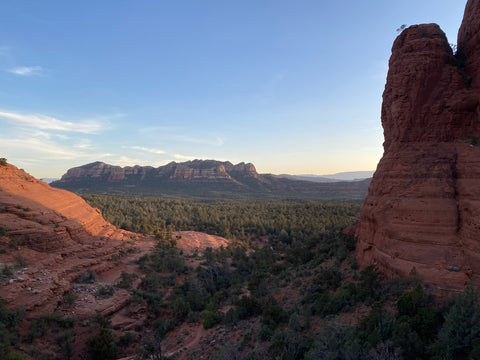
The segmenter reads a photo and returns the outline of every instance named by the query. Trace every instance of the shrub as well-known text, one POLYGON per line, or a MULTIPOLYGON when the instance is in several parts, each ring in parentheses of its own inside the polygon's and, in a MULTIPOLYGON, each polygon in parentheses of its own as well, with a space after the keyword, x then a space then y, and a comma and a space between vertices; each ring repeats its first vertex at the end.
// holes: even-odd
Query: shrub
POLYGON ((17 263, 17 266, 20 268, 24 268, 28 266, 28 263, 25 257, 19 253, 18 253, 14 255, 14 257, 17 263))
POLYGON ((46 333, 48 329, 48 323, 47 319, 43 318, 36 318, 31 321, 31 322, 29 326, 29 340, 34 340, 32 339, 43 337, 46 333))
POLYGON ((88 271, 82 274, 78 275, 75 281, 82 284, 94 283, 96 279, 96 274, 94 271, 88 270, 88 271))
POLYGON ((2 157, 1 159, 0 157, 0 166, 7 166, 7 159, 2 157))
POLYGON ((12 276, 13 275, 13 271, 11 267, 12 266, 10 266, 6 264, 4 264, 4 266, 2 270, 2 275, 8 277, 12 276))
POLYGON ((432 348, 434 354, 438 356, 434 359, 441 359, 445 358, 452 359, 461 359, 473 358, 472 355, 479 350, 478 340, 480 337, 480 304, 478 300, 480 296, 480 290, 474 288, 472 284, 468 284, 465 288, 463 292, 455 298, 451 307, 445 317, 445 321, 432 348))
POLYGON ((253 316, 257 316, 257 315, 261 314, 262 310, 261 306, 258 301, 251 297, 246 296, 242 296, 236 303, 238 314, 239 319, 243 320, 253 316))
POLYGON ((9 352, 4 359, 7 360, 25 360, 27 359, 26 355, 20 354, 16 352, 9 352))
POLYGON ((107 329, 111 327, 111 321, 103 315, 101 313, 97 313, 93 319, 92 319, 94 323, 95 323, 99 326, 98 327, 107 329))
POLYGON ((203 310, 201 313, 202 324, 205 329, 209 329, 221 322, 223 318, 223 314, 219 312, 215 312, 210 310, 203 310))
POLYGON ((96 297, 107 298, 113 296, 115 290, 113 286, 105 285, 107 286, 102 286, 97 289, 96 293, 96 297))
POLYGON ((179 296, 173 301, 172 306, 172 312, 173 318, 179 321, 183 321, 187 316, 191 310, 189 305, 186 301, 182 296, 179 296))
POLYGON ((7 234, 8 230, 8 228, 4 227, 0 227, 0 237, 5 236, 7 234))
POLYGON ((107 360, 114 359, 116 355, 116 348, 113 335, 110 330, 105 328, 101 328, 97 334, 87 339, 87 344, 93 360, 107 360))
POLYGON ((323 285, 330 289, 334 290, 338 288, 340 285, 343 279, 343 274, 337 269, 333 267, 329 268, 321 268, 319 274, 315 280, 314 279, 314 283, 321 285, 323 285))
POLYGON ((57 344, 59 345, 62 356, 61 355, 60 359, 66 359, 64 360, 72 359, 73 355, 73 343, 75 340, 76 333, 72 330, 68 330, 61 333, 61 335, 56 338, 57 344))
POLYGON ((289 319, 289 314, 279 305, 275 301, 270 304, 265 305, 262 312, 262 316, 261 320, 263 324, 267 325, 274 329, 281 323, 286 323, 289 319))
POLYGON ((118 346, 123 347, 127 347, 134 342, 135 338, 133 334, 129 332, 127 332, 119 338, 118 345, 118 346))
POLYGON ((64 299, 65 304, 69 307, 72 307, 74 305, 77 298, 77 296, 76 294, 72 292, 68 292, 65 296, 64 299))
POLYGON ((122 271, 121 275, 121 279, 117 286, 124 289, 130 289, 132 286, 133 281, 137 278, 137 275, 134 273, 128 273, 124 271, 122 271))

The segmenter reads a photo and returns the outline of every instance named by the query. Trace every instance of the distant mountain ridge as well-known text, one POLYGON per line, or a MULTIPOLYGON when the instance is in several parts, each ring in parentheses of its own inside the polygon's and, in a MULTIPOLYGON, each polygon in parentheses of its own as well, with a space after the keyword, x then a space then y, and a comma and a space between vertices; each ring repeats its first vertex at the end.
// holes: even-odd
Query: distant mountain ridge
POLYGON ((268 174, 259 174, 253 164, 241 162, 235 165, 227 161, 223 162, 214 160, 193 160, 180 163, 174 162, 155 168, 151 166, 131 166, 123 167, 111 165, 99 161, 70 169, 64 174, 60 180, 52 182, 52 186, 80 193, 111 193, 137 195, 195 197, 216 199, 221 198, 269 198, 273 199, 284 198, 333 199, 362 199, 367 195, 369 181, 317 183, 312 181, 294 180, 268 174))
POLYGON ((373 176, 374 171, 356 171, 352 172, 342 172, 333 174, 325 175, 303 174, 296 175, 282 174, 277 176, 288 178, 294 180, 301 180, 317 182, 327 182, 350 181, 357 181, 367 179, 373 176))

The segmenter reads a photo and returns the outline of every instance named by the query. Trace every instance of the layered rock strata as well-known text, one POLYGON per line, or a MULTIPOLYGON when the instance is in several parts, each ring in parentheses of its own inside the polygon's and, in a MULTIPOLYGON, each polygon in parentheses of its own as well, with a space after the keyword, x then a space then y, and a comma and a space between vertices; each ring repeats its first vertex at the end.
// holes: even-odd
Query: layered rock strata
POLYGON ((0 166, 0 226, 7 229, 9 237, 32 249, 40 251, 52 251, 64 248, 70 245, 81 244, 94 238, 122 240, 126 232, 117 229, 112 225, 104 220, 99 210, 91 207, 80 197, 68 191, 52 188, 47 184, 34 178, 25 172, 12 165, 0 166))
MULTIPOLYGON (((118 289, 107 300, 96 293, 105 286, 111 287, 120 281, 123 272, 140 274, 136 261, 143 255, 149 252, 156 243, 155 239, 118 229, 103 219, 99 210, 91 207, 76 195, 67 191, 53 188, 12 165, 0 166, 0 296, 9 308, 25 310, 27 320, 58 311, 81 320, 88 319, 99 313, 106 315, 114 315, 112 322, 122 321, 121 326, 141 327, 145 315, 122 311, 130 302, 131 296, 128 290, 118 289), (79 281, 86 274, 94 274, 91 282, 79 281), (74 304, 67 304, 66 294, 74 295, 74 304)), ((227 246, 229 241, 219 237, 193 232, 178 232, 178 247, 186 253, 202 252, 207 247, 227 246)), ((139 285, 141 279, 136 279, 134 287, 139 285)))
POLYGON ((469 280, 480 275, 480 168, 480 1, 469 0, 458 36, 457 54, 454 54, 445 35, 437 24, 412 25, 398 36, 393 45, 382 105, 382 122, 385 137, 384 154, 373 177, 356 232, 358 238, 357 255, 361 267, 374 263, 389 276, 406 276, 413 271, 421 279, 432 285, 439 292, 451 293, 461 290, 469 280))
POLYGON ((60 184, 77 179, 97 179, 104 182, 112 182, 128 180, 142 181, 148 176, 152 178, 166 178, 170 180, 217 180, 232 179, 231 172, 245 176, 257 177, 258 175, 253 164, 249 164, 241 163, 234 165, 229 162, 222 162, 210 160, 194 160, 182 163, 172 162, 166 165, 156 168, 149 166, 143 166, 123 167, 106 164, 102 162, 96 162, 82 166, 69 169, 56 184, 60 184))

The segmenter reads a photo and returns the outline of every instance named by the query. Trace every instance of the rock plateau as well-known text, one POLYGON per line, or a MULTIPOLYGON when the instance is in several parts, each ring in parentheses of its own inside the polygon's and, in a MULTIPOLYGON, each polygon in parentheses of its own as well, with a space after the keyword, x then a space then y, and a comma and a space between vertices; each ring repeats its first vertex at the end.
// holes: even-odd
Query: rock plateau
POLYGON ((70 169, 60 180, 51 183, 52 186, 80 193, 110 193, 121 194, 187 197, 191 196, 212 199, 262 198, 267 199, 291 198, 326 199, 365 199, 370 179, 359 181, 342 181, 334 183, 317 183, 310 181, 293 180, 269 174, 259 174, 253 164, 243 162, 235 165, 229 162, 223 162, 212 160, 194 160, 181 163, 172 162, 166 165, 156 168, 149 166, 120 167, 98 162, 88 164, 70 169))
POLYGON ((373 177, 356 232, 358 238, 357 255, 361 266, 375 264, 388 276, 407 276, 413 270, 419 278, 433 286, 438 293, 450 294, 461 290, 473 278, 477 278, 480 273, 480 242, 478 236, 480 228, 480 146, 480 0, 469 0, 466 6, 464 18, 458 34, 457 52, 454 54, 444 33, 437 24, 414 25, 401 32, 393 44, 381 113, 385 139, 383 156, 373 177))

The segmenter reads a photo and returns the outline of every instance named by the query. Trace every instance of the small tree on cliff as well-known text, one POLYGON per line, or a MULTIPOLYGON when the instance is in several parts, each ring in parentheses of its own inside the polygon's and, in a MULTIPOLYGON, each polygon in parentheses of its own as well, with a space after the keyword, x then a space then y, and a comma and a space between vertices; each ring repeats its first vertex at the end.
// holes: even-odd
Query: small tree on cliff
POLYGON ((399 35, 403 30, 405 30, 407 26, 407 25, 408 24, 403 24, 398 28, 396 30, 399 35))
POLYGON ((7 166, 7 159, 2 157, 1 159, 0 157, 0 166, 7 166))

